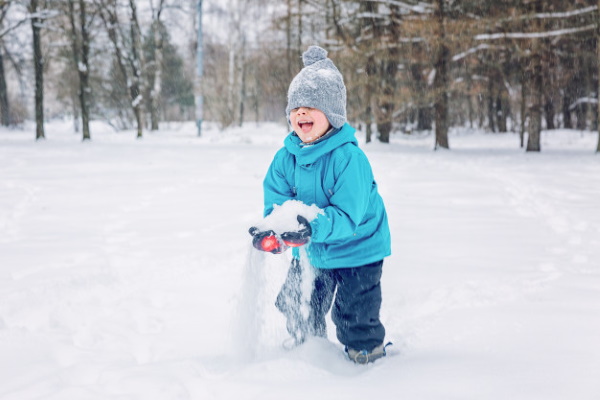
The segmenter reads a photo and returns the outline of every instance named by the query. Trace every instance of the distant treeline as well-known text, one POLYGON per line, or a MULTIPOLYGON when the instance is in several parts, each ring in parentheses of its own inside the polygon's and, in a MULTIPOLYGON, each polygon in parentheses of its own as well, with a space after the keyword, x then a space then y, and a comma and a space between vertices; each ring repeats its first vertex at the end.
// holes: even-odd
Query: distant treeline
POLYGON ((122 129, 137 126, 140 137, 144 129, 159 129, 160 121, 195 120, 195 95, 203 94, 204 119, 219 122, 223 127, 251 120, 283 120, 288 84, 301 67, 301 53, 312 43, 325 47, 344 75, 348 91, 348 120, 365 127, 368 137, 387 143, 394 132, 435 131, 435 147, 450 147, 447 129, 458 126, 485 129, 491 132, 519 132, 527 151, 540 151, 540 130, 562 128, 598 131, 599 0, 528 0, 432 0, 428 1, 398 0, 124 0, 0 0, 0 113, 2 125, 17 124, 25 118, 62 115, 71 115, 85 138, 90 137, 88 120, 103 119, 122 129), (203 79, 196 78, 197 10, 203 5, 203 79))

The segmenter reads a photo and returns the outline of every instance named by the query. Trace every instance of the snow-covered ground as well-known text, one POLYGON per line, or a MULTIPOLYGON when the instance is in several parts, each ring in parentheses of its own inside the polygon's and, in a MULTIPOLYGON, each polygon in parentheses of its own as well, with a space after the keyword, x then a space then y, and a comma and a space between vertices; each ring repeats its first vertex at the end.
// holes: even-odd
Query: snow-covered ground
POLYGON ((451 151, 432 151, 433 139, 430 135, 394 136, 392 145, 362 144, 371 161, 388 210, 393 238, 393 255, 384 262, 382 319, 393 344, 387 358, 365 367, 347 362, 330 323, 330 341, 314 340, 289 352, 280 346, 286 337, 283 320, 272 304, 287 269, 288 255, 259 254, 250 248, 247 228, 260 219, 262 208, 261 180, 287 129, 270 123, 222 131, 208 125, 204 136, 197 139, 193 125, 171 125, 136 141, 132 132, 116 133, 94 124, 91 142, 83 143, 66 121, 47 125, 47 141, 35 142, 31 125, 20 131, 0 130, 0 399, 140 399, 144 400, 199 399, 600 399, 600 156, 594 153, 598 134, 567 131, 544 132, 541 154, 524 153, 515 134, 496 135, 464 131, 450 135, 451 151))

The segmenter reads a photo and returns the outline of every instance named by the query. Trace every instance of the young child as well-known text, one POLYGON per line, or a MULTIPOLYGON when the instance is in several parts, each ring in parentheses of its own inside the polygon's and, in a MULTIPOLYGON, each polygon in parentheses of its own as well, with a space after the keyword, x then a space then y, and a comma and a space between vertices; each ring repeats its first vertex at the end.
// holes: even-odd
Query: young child
POLYGON ((341 74, 322 48, 313 45, 302 55, 304 67, 290 84, 286 112, 293 130, 285 139, 283 148, 277 152, 264 180, 264 215, 268 216, 274 208, 291 199, 319 207, 320 211, 310 222, 305 215, 298 215, 298 229, 288 232, 262 231, 254 227, 250 229, 255 248, 279 254, 289 246, 294 247, 292 263, 285 282, 277 298, 276 306, 287 317, 287 329, 298 345, 310 336, 326 337, 325 316, 333 304, 332 319, 336 327, 337 338, 343 344, 349 357, 357 363, 367 363, 385 356, 384 336, 385 330, 379 318, 382 297, 380 283, 383 259, 391 253, 389 228, 384 204, 379 194, 369 161, 358 145, 354 129, 346 121, 346 89, 341 74), (298 247, 303 245, 315 275, 310 301, 310 311, 306 318, 302 313, 301 279, 303 265, 298 247))

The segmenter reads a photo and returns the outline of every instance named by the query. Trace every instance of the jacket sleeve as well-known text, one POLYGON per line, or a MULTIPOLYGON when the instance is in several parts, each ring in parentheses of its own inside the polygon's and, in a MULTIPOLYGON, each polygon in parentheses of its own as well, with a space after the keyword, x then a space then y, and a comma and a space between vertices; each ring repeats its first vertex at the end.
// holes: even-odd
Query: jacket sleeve
POLYGON ((264 198, 264 216, 269 215, 273 210, 274 204, 279 205, 295 197, 293 185, 289 182, 288 177, 293 177, 293 164, 292 155, 284 148, 277 152, 270 166, 263 182, 264 198))
POLYGON ((335 177, 335 182, 329 202, 330 204, 311 223, 313 241, 327 243, 342 241, 357 234, 357 228, 363 220, 368 209, 374 182, 372 170, 366 155, 359 148, 354 148, 354 151, 336 154, 333 165, 335 177))

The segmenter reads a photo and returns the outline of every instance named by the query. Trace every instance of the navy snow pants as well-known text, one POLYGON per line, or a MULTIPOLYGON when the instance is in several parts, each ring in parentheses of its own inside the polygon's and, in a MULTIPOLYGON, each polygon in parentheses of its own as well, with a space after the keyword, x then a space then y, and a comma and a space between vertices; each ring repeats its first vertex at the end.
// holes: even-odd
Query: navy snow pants
POLYGON ((299 259, 293 259, 286 279, 277 297, 276 306, 285 315, 287 322, 287 329, 297 344, 301 343, 309 336, 326 337, 326 327, 325 316, 332 306, 331 317, 335 325, 338 340, 348 348, 370 351, 384 341, 385 330, 379 318, 379 313, 382 301, 380 281, 382 270, 383 260, 359 267, 335 269, 317 269, 310 300, 308 316, 302 314, 302 267, 299 259))

